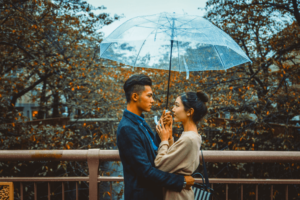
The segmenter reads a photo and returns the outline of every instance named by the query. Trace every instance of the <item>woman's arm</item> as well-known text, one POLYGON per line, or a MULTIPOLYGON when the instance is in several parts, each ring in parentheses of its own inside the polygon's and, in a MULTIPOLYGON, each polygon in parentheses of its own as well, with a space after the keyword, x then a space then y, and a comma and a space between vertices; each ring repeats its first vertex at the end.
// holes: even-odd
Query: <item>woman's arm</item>
POLYGON ((196 153, 198 153, 193 151, 193 141, 188 137, 182 137, 169 148, 169 146, 168 141, 162 141, 159 146, 158 150, 158 154, 154 162, 156 167, 161 170, 167 172, 171 172, 169 173, 175 172, 188 166, 189 166, 194 159, 195 161, 196 153))

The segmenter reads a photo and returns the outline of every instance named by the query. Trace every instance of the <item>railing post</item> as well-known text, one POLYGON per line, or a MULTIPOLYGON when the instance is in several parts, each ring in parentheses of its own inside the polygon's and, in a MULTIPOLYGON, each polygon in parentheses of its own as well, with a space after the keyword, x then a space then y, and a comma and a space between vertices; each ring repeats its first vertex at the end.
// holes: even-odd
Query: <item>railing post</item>
POLYGON ((273 185, 271 185, 271 195, 270 193, 271 196, 271 200, 273 200, 273 185))
POLYGON ((23 184, 24 183, 20 182, 20 194, 21 198, 19 199, 24 200, 23 195, 23 184))
POLYGON ((97 182, 98 176, 99 158, 100 149, 89 149, 87 154, 87 158, 89 171, 89 200, 98 200, 98 180, 97 182))
POLYGON ((255 194, 256 196, 256 200, 258 200, 258 183, 256 186, 256 190, 255 194))
POLYGON ((243 200, 243 183, 241 186, 241 200, 243 200))
POLYGON ((286 200, 288 200, 288 185, 286 185, 286 200))
POLYGON ((48 182, 48 200, 51 200, 51 191, 50 182, 48 182))

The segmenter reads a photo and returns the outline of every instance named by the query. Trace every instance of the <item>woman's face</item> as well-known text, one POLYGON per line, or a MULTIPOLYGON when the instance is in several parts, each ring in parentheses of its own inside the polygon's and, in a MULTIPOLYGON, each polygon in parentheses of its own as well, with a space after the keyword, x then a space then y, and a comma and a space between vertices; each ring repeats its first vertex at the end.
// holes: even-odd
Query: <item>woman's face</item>
POLYGON ((184 106, 182 102, 180 95, 176 100, 172 110, 174 118, 174 122, 182 122, 187 120, 188 118, 188 113, 184 110, 184 106))

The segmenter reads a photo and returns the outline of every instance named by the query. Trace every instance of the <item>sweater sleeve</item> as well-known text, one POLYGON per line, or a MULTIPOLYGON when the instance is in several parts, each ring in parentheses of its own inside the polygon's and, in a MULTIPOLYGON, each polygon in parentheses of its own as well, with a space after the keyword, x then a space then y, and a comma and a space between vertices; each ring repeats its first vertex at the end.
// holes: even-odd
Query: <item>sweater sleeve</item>
POLYGON ((155 166, 159 169, 163 171, 173 173, 177 171, 185 168, 191 164, 192 163, 195 157, 194 152, 193 150, 192 152, 193 142, 190 138, 186 137, 182 137, 177 141, 169 148, 169 144, 168 141, 164 141, 160 143, 160 145, 158 149, 158 154, 154 162, 155 162, 155 166))
POLYGON ((168 140, 169 146, 170 148, 174 143, 174 138, 172 136, 172 138, 168 140))

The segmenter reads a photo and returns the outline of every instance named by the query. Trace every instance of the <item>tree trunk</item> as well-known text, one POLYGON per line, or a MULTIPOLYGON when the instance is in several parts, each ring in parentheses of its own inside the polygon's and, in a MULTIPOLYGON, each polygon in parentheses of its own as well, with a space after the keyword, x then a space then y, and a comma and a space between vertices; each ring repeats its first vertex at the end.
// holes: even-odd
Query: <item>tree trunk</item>
POLYGON ((53 109, 52 118, 60 117, 59 110, 59 98, 60 100, 59 95, 58 93, 54 93, 53 98, 54 96, 54 98, 52 106, 53 109))
POLYGON ((44 119, 44 117, 46 113, 46 100, 47 102, 46 97, 46 79, 43 83, 42 94, 41 93, 40 104, 39 109, 37 117, 39 119, 44 119))

